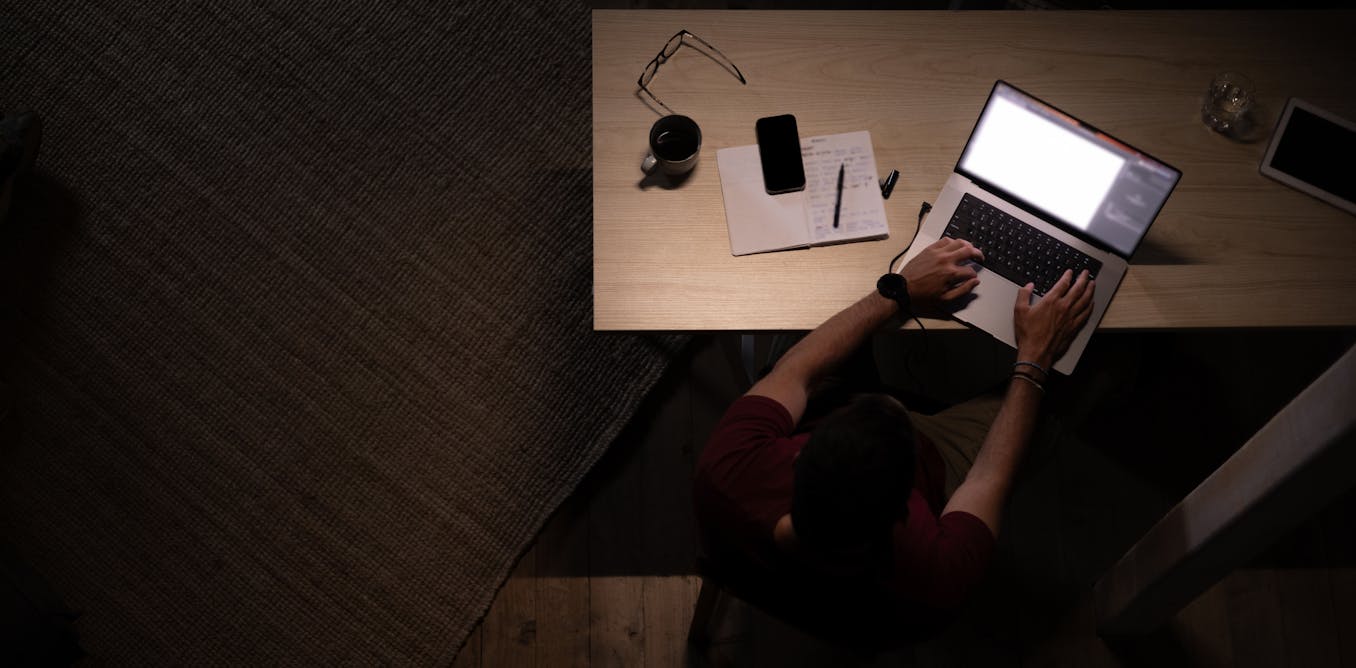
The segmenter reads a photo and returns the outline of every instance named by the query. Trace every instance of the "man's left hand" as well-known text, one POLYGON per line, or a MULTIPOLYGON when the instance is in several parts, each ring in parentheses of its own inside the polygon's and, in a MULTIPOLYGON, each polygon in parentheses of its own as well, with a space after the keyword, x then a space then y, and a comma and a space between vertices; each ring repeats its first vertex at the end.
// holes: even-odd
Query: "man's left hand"
POLYGON ((979 283, 976 270, 967 263, 983 260, 983 254, 968 241, 944 237, 926 248, 903 267, 901 273, 907 281, 911 305, 916 315, 931 316, 946 315, 945 304, 969 294, 979 283))

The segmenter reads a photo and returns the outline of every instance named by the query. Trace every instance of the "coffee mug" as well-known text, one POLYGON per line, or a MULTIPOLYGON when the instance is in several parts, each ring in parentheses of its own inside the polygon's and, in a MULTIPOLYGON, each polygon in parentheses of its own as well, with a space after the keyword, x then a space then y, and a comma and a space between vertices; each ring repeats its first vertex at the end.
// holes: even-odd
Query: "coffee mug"
POLYGON ((690 118, 680 115, 667 115, 654 122, 649 134, 649 144, 650 152, 642 163, 642 169, 647 175, 657 171, 670 176, 679 176, 691 171, 696 165, 701 142, 701 133, 697 124, 690 118))

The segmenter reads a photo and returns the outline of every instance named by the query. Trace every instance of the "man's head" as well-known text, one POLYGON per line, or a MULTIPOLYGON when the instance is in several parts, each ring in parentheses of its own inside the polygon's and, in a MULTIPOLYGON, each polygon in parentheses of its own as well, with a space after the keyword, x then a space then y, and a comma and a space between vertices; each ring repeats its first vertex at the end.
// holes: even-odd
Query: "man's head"
POLYGON ((796 459, 791 518, 797 540, 817 551, 827 553, 864 552, 888 542, 893 521, 905 516, 914 476, 913 430, 904 407, 892 397, 880 393, 856 396, 850 403, 827 416, 818 425, 796 459))

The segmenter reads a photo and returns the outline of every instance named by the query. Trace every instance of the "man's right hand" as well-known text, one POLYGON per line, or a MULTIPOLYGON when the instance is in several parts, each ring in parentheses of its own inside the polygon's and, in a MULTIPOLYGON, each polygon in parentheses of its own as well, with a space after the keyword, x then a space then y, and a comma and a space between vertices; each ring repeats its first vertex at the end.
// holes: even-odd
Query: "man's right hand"
POLYGON ((1067 351, 1071 343, 1091 315, 1096 281, 1090 280, 1088 271, 1081 272, 1075 281, 1071 270, 1067 270, 1037 304, 1030 304, 1035 285, 1029 283, 1020 289, 1015 305, 1014 322, 1019 360, 1034 362, 1047 369, 1067 351))
POLYGON ((946 314, 945 305, 972 292, 979 283, 976 270, 968 263, 983 261, 983 254, 968 241, 945 237, 925 248, 899 271, 907 281, 910 300, 914 311, 920 315, 938 317, 946 314))

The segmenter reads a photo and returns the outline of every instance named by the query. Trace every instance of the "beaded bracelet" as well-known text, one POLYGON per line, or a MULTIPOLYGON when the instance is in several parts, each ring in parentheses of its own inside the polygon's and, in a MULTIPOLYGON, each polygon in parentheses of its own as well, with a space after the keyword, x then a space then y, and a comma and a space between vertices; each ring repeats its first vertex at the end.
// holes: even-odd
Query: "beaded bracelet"
POLYGON ((1029 366, 1038 370, 1048 377, 1049 373, 1048 370, 1033 362, 1018 360, 1012 366, 1014 372, 1020 366, 1029 366))
POLYGON ((1043 394, 1045 393, 1045 389, 1041 383, 1029 374, 1018 372, 1014 372, 1012 375, 1013 378, 1019 378, 1033 385, 1043 394))

